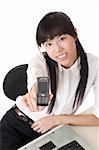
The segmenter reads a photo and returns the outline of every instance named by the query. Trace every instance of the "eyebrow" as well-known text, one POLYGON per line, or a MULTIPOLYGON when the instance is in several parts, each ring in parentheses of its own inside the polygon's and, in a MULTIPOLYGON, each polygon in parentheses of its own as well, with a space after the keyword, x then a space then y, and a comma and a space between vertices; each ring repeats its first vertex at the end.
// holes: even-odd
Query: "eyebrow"
POLYGON ((47 42, 51 42, 50 41, 56 38, 58 38, 63 35, 62 33, 62 35, 58 35, 56 36, 52 39, 48 39, 43 43, 47 42))

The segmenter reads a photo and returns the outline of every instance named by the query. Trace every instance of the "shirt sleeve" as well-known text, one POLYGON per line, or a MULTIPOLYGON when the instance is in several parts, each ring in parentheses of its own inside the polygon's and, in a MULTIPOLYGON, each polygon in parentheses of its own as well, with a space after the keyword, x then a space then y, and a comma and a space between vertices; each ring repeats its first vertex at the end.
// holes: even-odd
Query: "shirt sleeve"
POLYGON ((33 86, 33 83, 34 85, 37 81, 37 77, 44 76, 48 76, 46 65, 45 60, 39 57, 40 56, 37 56, 33 57, 30 61, 28 65, 27 74, 27 85, 28 91, 30 91, 32 86, 33 86))
POLYGON ((94 110, 93 114, 98 118, 99 118, 99 57, 97 60, 98 64, 97 62, 96 76, 94 86, 95 99, 94 110))

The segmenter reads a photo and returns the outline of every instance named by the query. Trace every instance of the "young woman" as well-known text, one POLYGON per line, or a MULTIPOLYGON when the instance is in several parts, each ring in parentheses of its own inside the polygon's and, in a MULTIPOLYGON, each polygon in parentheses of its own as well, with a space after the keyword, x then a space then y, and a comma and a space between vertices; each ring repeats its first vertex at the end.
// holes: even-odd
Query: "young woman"
POLYGON ((27 74, 28 76, 28 92, 24 95, 19 97, 16 101, 16 106, 11 109, 7 113, 3 118, 1 122, 1 138, 2 144, 1 142, 2 149, 15 149, 21 146, 34 139, 56 126, 61 124, 68 125, 99 125, 99 64, 99 59, 91 54, 86 54, 78 38, 77 32, 72 23, 69 17, 65 14, 61 12, 51 12, 44 16, 39 23, 37 28, 36 39, 40 52, 32 58, 28 66, 27 74), (37 106, 37 77, 41 77, 39 76, 50 77, 50 84, 49 105, 47 106, 37 106), (92 86, 94 86, 95 99, 94 110, 93 114, 75 115, 76 110, 78 109, 86 97, 89 91, 92 86), (27 119, 27 121, 23 119, 27 119))

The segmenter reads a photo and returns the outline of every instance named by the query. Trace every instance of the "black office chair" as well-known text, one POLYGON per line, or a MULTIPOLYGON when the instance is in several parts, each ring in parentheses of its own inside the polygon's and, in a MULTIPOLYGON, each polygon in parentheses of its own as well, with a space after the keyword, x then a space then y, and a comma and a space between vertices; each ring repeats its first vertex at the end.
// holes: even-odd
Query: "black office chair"
POLYGON ((27 76, 26 71, 28 67, 28 64, 22 64, 24 65, 20 65, 15 67, 8 72, 4 79, 3 84, 3 90, 6 96, 12 100, 13 100, 15 101, 18 96, 21 95, 25 95, 23 94, 27 93, 27 76))

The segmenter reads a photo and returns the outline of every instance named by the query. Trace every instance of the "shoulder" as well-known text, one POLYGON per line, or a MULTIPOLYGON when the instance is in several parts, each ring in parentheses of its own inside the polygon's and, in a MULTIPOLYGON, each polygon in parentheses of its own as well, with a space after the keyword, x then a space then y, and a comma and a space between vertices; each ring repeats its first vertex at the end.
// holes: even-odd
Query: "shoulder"
POLYGON ((92 60, 97 61, 99 58, 96 56, 90 53, 86 53, 88 60, 92 60))
POLYGON ((29 65, 34 65, 38 64, 39 65, 47 63, 46 62, 46 61, 42 53, 40 52, 36 54, 33 54, 33 55, 28 64, 29 65))
POLYGON ((96 56, 92 54, 88 53, 86 54, 87 56, 89 66, 96 68, 99 66, 99 58, 96 56))
POLYGON ((97 74, 99 74, 99 58, 96 56, 92 54, 88 53, 87 56, 88 63, 89 71, 89 77, 90 79, 95 78, 96 78, 97 74))

